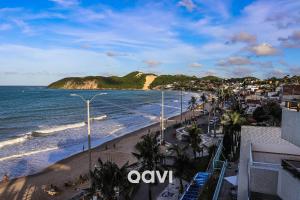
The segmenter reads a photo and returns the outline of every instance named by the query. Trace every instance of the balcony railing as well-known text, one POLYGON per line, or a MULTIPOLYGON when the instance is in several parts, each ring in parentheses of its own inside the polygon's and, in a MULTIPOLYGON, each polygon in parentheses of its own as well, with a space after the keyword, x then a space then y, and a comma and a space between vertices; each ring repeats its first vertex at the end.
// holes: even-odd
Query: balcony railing
POLYGON ((215 189, 214 195, 213 196, 213 200, 217 200, 219 196, 223 181, 227 165, 227 160, 225 161, 218 161, 222 163, 222 166, 220 174, 218 180, 217 185, 215 189))
POLYGON ((289 109, 293 109, 297 110, 298 113, 300 110, 300 102, 298 101, 285 101, 285 107, 289 109))
POLYGON ((278 171, 281 167, 280 164, 269 163, 261 162, 257 162, 253 161, 251 167, 256 168, 266 169, 278 171))
POLYGON ((299 161, 295 160, 282 160, 282 163, 281 164, 283 168, 284 169, 288 171, 293 175, 299 179, 300 179, 300 159, 299 161))

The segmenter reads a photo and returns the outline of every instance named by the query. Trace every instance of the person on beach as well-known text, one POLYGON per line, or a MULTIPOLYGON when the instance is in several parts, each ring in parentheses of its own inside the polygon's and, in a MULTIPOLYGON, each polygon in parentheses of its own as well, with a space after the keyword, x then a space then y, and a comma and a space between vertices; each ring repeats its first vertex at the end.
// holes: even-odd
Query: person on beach
POLYGON ((9 181, 9 176, 6 174, 5 173, 2 179, 3 182, 5 183, 9 181))

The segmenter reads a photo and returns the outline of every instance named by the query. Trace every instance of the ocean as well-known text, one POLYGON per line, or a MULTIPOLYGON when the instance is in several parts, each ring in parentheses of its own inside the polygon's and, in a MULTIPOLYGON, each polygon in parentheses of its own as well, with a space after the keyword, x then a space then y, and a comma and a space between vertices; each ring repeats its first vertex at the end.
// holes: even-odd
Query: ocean
MULTIPOLYGON (((161 109, 161 92, 152 90, 148 91, 132 90, 103 90, 99 91, 79 90, 56 90, 43 87, 0 86, 0 177, 7 173, 10 178, 23 176, 36 173, 56 162, 82 151, 83 147, 87 148, 86 104, 78 97, 72 97, 71 94, 75 93, 80 95, 87 99, 99 93, 103 93, 103 95, 96 97, 91 104, 90 109, 90 114, 92 119, 91 128, 92 148, 103 143, 154 123, 159 122, 161 109)), ((170 117, 180 114, 180 92, 176 91, 165 91, 165 117, 170 117)), ((183 111, 187 109, 192 93, 183 92, 183 111)))

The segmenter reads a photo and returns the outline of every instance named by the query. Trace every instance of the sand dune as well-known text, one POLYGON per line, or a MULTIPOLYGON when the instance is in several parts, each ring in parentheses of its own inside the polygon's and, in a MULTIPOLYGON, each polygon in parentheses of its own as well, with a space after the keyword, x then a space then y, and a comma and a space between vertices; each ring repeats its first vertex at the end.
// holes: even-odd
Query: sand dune
POLYGON ((147 75, 146 78, 143 88, 143 90, 149 90, 150 88, 149 87, 151 83, 155 80, 157 76, 153 75, 147 75))

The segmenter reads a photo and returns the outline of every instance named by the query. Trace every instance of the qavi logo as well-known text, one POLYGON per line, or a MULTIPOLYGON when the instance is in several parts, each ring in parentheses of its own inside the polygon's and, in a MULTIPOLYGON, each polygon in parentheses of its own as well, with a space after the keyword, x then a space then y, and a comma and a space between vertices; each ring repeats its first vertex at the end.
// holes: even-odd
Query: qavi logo
POLYGON ((168 176, 168 179, 169 183, 173 183, 173 172, 171 171, 164 171, 162 175, 160 171, 150 171, 148 170, 141 173, 135 170, 133 170, 129 172, 127 177, 129 182, 132 183, 140 183, 141 179, 144 183, 155 183, 155 177, 157 177, 159 183, 164 183, 168 176))

